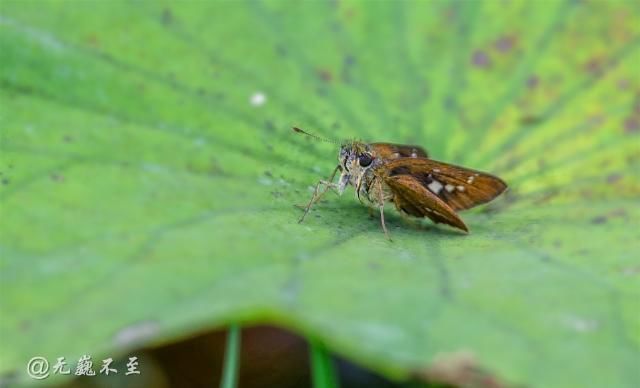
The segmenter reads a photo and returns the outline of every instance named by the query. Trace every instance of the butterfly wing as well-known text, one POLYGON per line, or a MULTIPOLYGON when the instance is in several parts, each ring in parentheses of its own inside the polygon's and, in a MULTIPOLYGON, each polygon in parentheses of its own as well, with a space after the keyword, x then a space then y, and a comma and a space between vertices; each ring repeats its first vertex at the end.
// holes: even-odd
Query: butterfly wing
POLYGON ((405 157, 420 157, 427 158, 428 154, 426 150, 419 146, 413 145, 408 145, 388 143, 372 143, 368 145, 373 148, 374 152, 383 159, 395 159, 405 157))
POLYGON ((385 165, 385 170, 388 177, 401 176, 411 176, 430 192, 434 194, 455 211, 467 209, 490 201, 507 189, 506 183, 498 177, 483 172, 470 169, 425 158, 401 158, 388 161, 385 165))
POLYGON ((427 217, 436 223, 444 223, 468 232, 467 228, 463 221, 459 218, 455 211, 436 195, 429 190, 417 179, 409 175, 388 176, 385 181, 393 193, 393 201, 398 210, 413 216, 420 217, 427 217))

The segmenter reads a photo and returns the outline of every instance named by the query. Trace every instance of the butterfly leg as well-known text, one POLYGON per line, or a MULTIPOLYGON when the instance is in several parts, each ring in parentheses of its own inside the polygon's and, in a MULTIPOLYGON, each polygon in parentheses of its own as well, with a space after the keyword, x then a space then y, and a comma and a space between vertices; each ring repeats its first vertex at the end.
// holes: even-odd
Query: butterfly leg
POLYGON ((377 183, 379 202, 379 207, 381 223, 385 235, 389 241, 392 241, 385 224, 384 211, 384 193, 382 187, 381 181, 378 180, 377 183))
POLYGON ((392 241, 385 224, 384 213, 384 204, 381 204, 380 206, 379 204, 381 223, 382 227, 386 237, 390 240, 388 241, 392 241))
POLYGON ((338 190, 338 185, 332 182, 337 172, 341 168, 338 165, 334 170, 330 177, 326 180, 322 180, 317 183, 315 187, 314 192, 310 200, 306 206, 297 206, 304 209, 304 212, 298 222, 302 223, 304 219, 314 204, 319 201, 322 196, 330 189, 338 190), (324 186, 321 192, 320 190, 320 186, 324 186))

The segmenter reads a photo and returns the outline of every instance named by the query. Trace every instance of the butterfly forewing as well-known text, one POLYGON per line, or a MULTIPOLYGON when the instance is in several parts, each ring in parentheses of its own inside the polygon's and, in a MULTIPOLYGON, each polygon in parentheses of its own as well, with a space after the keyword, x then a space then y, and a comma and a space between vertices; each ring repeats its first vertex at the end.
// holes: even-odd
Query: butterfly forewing
POLYGON ((406 157, 410 157, 414 158, 419 157, 427 158, 428 154, 426 150, 419 146, 415 145, 410 145, 387 143, 372 143, 368 145, 372 147, 377 156, 383 159, 394 159, 406 157))
POLYGON ((409 175, 398 175, 396 176, 390 176, 385 179, 386 184, 390 187, 393 193, 393 201, 398 210, 413 216, 420 217, 427 217, 437 223, 444 223, 466 231, 468 230, 465 224, 458 216, 455 211, 436 195, 426 188, 424 186, 421 181, 409 175))
POLYGON ((504 191, 507 187, 506 183, 499 178, 486 173, 425 158, 402 158, 388 161, 384 166, 388 177, 408 175, 412 177, 430 192, 436 195, 454 211, 467 209, 490 201, 504 191))

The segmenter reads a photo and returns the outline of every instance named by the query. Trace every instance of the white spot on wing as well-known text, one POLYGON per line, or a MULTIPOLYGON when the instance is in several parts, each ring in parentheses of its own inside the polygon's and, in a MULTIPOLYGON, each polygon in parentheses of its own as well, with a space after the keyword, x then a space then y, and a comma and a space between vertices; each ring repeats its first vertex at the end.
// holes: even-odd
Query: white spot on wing
POLYGON ((261 106, 265 104, 267 99, 265 94, 263 92, 257 91, 251 95, 250 100, 250 104, 255 107, 257 107, 261 106))
POLYGON ((436 180, 433 180, 432 182, 428 184, 428 186, 429 190, 430 190, 436 194, 439 194, 443 187, 442 183, 436 180))
POLYGON ((456 187, 450 184, 447 184, 445 187, 445 188, 447 191, 448 192, 452 192, 455 188, 456 187))
POLYGON ((465 187, 460 185, 458 185, 457 188, 458 191, 463 192, 465 191, 465 187))

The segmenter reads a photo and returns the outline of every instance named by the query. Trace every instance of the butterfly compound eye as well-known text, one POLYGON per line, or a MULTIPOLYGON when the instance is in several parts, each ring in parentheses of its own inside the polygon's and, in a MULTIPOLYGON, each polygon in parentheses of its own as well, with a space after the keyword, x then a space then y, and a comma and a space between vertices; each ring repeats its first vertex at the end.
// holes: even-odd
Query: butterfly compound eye
POLYGON ((359 157, 359 163, 361 167, 365 167, 369 166, 372 162, 372 160, 371 156, 367 154, 364 154, 359 157))

